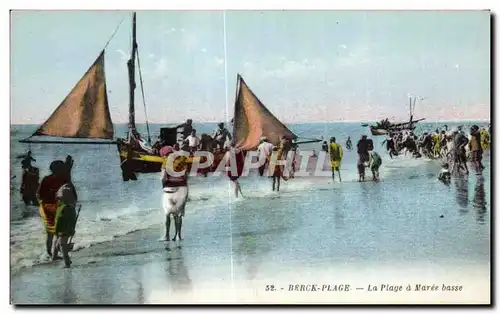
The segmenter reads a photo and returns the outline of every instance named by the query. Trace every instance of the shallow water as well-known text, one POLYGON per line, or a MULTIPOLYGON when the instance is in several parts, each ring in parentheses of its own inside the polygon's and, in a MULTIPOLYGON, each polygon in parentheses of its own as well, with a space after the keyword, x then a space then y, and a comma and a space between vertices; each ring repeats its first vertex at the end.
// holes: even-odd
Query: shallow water
MULTIPOLYGON (((381 183, 356 183, 355 151, 345 151, 342 167, 343 184, 331 184, 329 177, 301 178, 282 183, 282 190, 279 194, 271 193, 269 179, 253 177, 242 178, 241 183, 246 200, 234 200, 226 177, 193 178, 190 183, 190 200, 185 221, 186 237, 191 237, 195 229, 196 237, 188 241, 207 256, 212 252, 203 248, 209 240, 221 250, 211 258, 231 261, 238 278, 253 278, 261 265, 268 263, 286 268, 302 264, 305 258, 311 263, 348 263, 358 261, 369 261, 385 264, 398 260, 412 261, 429 260, 489 260, 490 222, 490 176, 485 171, 483 184, 472 174, 467 181, 455 180, 450 187, 442 185, 436 178, 440 166, 435 162, 422 159, 418 160, 403 156, 390 160, 380 144, 383 138, 373 137, 376 149, 382 156, 381 183)), ((50 145, 32 144, 31 149, 42 176, 47 174, 49 163, 56 158, 62 159, 69 153, 75 158, 73 177, 83 206, 75 238, 77 249, 112 240, 134 231, 158 227, 162 220, 160 180, 157 174, 141 175, 137 182, 122 182, 115 145, 50 145)), ((39 263, 43 254, 43 229, 36 208, 23 205, 19 196, 20 164, 14 157, 28 149, 28 144, 18 144, 17 140, 29 136, 35 127, 13 126, 11 149, 11 176, 16 175, 11 187, 11 269, 16 270, 39 263)), ((305 137, 335 136, 343 146, 348 133, 354 143, 367 130, 356 123, 339 124, 311 124, 291 125, 292 130, 305 137)), ((198 132, 211 132, 216 125, 196 125, 198 132)), ((94 249, 78 252, 83 256, 92 256, 100 253, 94 249)), ((304 145, 301 149, 314 148, 319 153, 321 143, 304 145)), ((126 126, 119 126, 117 134, 123 134, 126 126)), ((160 126, 152 125, 152 132, 157 132, 160 126)), ((487 169, 489 169, 489 156, 485 156, 487 169)))

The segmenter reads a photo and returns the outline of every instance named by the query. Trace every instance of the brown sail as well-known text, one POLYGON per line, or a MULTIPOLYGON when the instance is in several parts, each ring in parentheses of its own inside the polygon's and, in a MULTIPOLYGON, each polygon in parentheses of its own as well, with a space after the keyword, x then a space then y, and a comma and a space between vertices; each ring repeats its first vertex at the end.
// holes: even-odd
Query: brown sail
POLYGON ((91 138, 112 139, 114 135, 113 126, 109 110, 108 103, 104 67, 104 49, 97 59, 53 113, 32 136, 48 136, 78 138, 91 138))
POLYGON ((297 136, 292 132, 271 113, 255 95, 250 89, 240 75, 238 75, 239 90, 235 104, 234 127, 234 138, 236 142, 236 146, 240 149, 245 150, 252 150, 256 149, 260 142, 261 137, 266 137, 273 145, 278 145, 282 136, 285 136, 290 139, 297 139, 297 136))

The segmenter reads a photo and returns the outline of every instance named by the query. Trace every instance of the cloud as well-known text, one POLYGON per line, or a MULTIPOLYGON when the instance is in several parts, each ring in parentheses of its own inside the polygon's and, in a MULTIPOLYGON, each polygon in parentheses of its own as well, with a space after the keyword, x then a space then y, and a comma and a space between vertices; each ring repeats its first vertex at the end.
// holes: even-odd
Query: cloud
POLYGON ((176 28, 170 28, 164 31, 165 34, 169 34, 175 32, 176 32, 176 28))
POLYGON ((222 65, 224 63, 224 59, 222 58, 220 58, 216 57, 215 59, 215 63, 218 65, 222 65))
POLYGON ((130 56, 130 54, 129 53, 125 53, 123 50, 119 49, 117 49, 116 52, 117 52, 121 55, 121 59, 122 61, 126 61, 129 60, 130 56))
POLYGON ((343 45, 338 46, 344 49, 347 49, 347 46, 345 44, 341 44, 343 45))
POLYGON ((180 32, 185 32, 185 30, 186 29, 182 28, 181 27, 180 32))
POLYGON ((365 47, 361 46, 363 47, 358 47, 349 52, 348 54, 343 56, 342 55, 332 64, 341 67, 353 67, 362 64, 366 64, 371 63, 372 57, 369 53, 370 50, 369 47, 365 47))
POLYGON ((208 51, 207 50, 206 48, 202 48, 201 51, 202 52, 204 53, 208 51))

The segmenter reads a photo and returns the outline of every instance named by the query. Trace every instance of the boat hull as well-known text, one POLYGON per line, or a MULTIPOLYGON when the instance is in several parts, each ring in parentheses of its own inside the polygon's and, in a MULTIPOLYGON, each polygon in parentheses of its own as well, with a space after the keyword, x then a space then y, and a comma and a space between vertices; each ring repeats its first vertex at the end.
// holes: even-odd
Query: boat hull
POLYGON ((391 132, 399 132, 404 130, 408 130, 413 131, 416 127, 416 123, 425 119, 414 120, 411 124, 409 122, 405 123, 393 124, 386 128, 378 128, 374 126, 369 126, 372 135, 375 136, 382 135, 386 135, 390 133, 391 132))
POLYGON ((385 129, 379 129, 372 126, 370 126, 370 129, 371 133, 373 136, 386 135, 390 132, 389 131, 385 129))
MULTIPOLYGON (((122 139, 117 139, 117 146, 119 154, 123 178, 125 181, 137 179, 136 174, 139 173, 157 173, 161 172, 162 166, 166 159, 167 158, 144 151, 146 150, 130 147, 129 143, 122 139), (131 154, 129 158, 129 153, 131 154)), ((214 160, 210 166, 197 169, 197 174, 205 175, 216 170, 225 154, 224 152, 219 152, 214 154, 214 160)), ((196 156, 196 153, 188 159, 188 163, 191 165, 195 162, 203 163, 206 161, 206 157, 202 156, 196 156)), ((188 170, 189 172, 192 166, 188 166, 188 170)))

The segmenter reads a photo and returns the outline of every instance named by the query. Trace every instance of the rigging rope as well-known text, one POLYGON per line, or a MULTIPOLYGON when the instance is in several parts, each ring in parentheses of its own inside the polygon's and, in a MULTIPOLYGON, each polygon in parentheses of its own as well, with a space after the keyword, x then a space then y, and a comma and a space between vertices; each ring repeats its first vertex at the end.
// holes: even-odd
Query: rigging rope
POLYGON ((147 130, 148 136, 148 144, 151 145, 151 140, 149 126, 147 114, 145 98, 143 84, 142 73, 140 64, 140 60, 139 56, 138 47, 137 48, 137 57, 139 72, 140 83, 141 87, 141 91, 143 100, 144 108, 146 123, 147 130))
POLYGON ((104 47, 103 50, 105 50, 111 41, 113 39, 119 28, 123 22, 125 18, 126 17, 124 17, 116 28, 107 42, 104 47))

